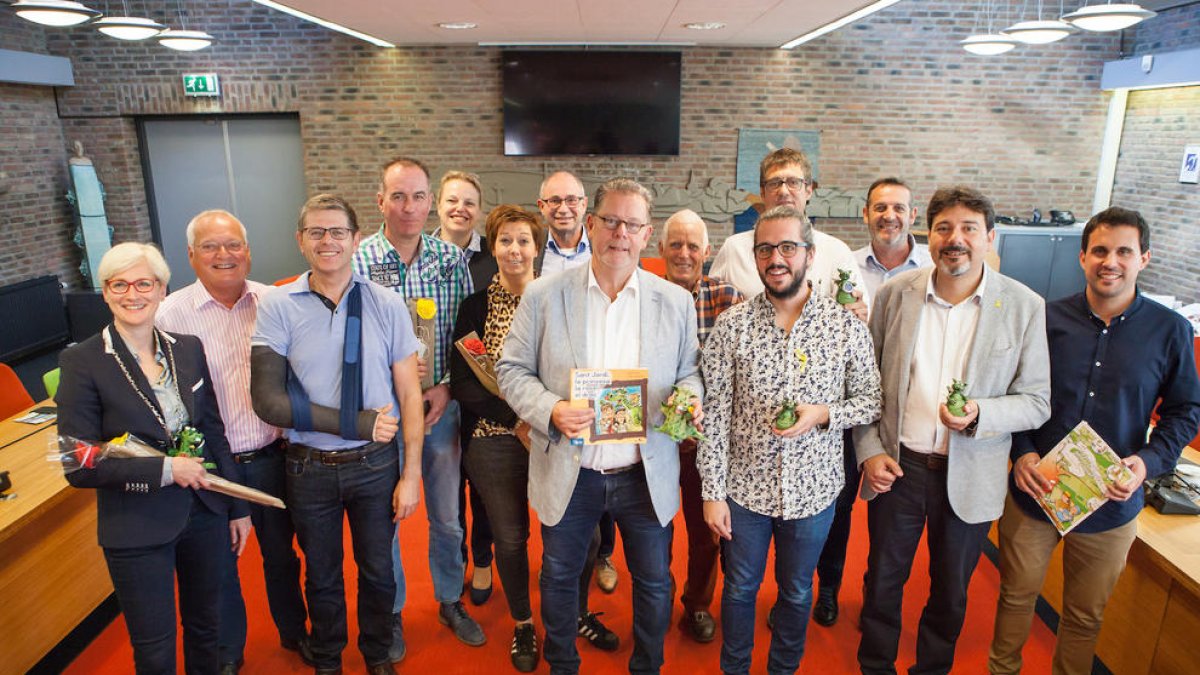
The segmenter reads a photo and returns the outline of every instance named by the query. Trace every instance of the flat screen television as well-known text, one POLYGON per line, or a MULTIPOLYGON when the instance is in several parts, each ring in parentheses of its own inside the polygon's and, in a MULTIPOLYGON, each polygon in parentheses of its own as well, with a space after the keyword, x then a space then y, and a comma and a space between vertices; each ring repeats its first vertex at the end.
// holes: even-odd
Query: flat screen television
POLYGON ((502 56, 504 118, 504 154, 511 156, 556 155, 679 155, 680 136, 681 52, 592 51, 547 51, 505 51, 502 56))

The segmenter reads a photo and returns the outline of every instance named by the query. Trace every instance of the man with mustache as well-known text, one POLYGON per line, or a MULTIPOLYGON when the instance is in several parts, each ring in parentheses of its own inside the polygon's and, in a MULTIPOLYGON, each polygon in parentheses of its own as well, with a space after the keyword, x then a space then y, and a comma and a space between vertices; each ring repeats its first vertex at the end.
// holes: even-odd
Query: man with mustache
POLYGON ((795 673, 804 650, 813 572, 833 518, 834 504, 843 486, 843 430, 878 419, 880 407, 879 378, 866 325, 807 283, 806 275, 813 257, 813 232, 802 211, 782 205, 764 213, 756 225, 754 255, 764 292, 722 314, 704 346, 703 369, 707 390, 707 440, 701 442, 697 463, 702 479, 705 522, 723 540, 725 578, 721 612, 723 641, 720 662, 721 671, 732 675, 749 674, 753 644, 755 604, 772 540, 776 549, 776 578, 779 594, 766 672, 795 673), (795 404, 796 424, 782 429, 775 420, 785 403, 795 404))
POLYGON ((1091 673, 1095 648, 1106 603, 1125 566, 1126 558, 1137 532, 1137 516, 1143 506, 1142 481, 1172 470, 1200 424, 1200 384, 1194 366, 1192 328, 1178 313, 1142 297, 1135 282, 1150 260, 1150 230, 1139 212, 1114 206, 1093 216, 1083 229, 1080 262, 1087 283, 1083 292, 1051 303, 1046 309, 1051 369, 1051 417, 1041 428, 1013 436, 1011 490, 999 523, 1001 587, 988 666, 992 674, 1019 673, 1022 665, 1021 651, 1029 634, 1034 609, 1054 548, 1063 541, 1063 603, 1052 666, 1054 672, 1075 675, 1091 673), (1108 502, 1062 538, 1034 500, 1052 490, 1049 482, 1035 469, 1040 459, 1081 421, 1086 421, 1112 447, 1133 474, 1133 480, 1109 487, 1108 502), (1159 418, 1148 439, 1146 433, 1156 404, 1159 418))
POLYGON ((928 203, 929 251, 935 267, 904 272, 879 288, 869 326, 882 379, 883 407, 879 422, 855 430, 856 451, 863 471, 862 496, 868 500, 869 551, 858 661, 863 674, 894 674, 901 626, 902 595, 922 533, 927 530, 931 590, 917 632, 917 661, 911 673, 949 673, 966 609, 967 588, 992 521, 1000 516, 1007 491, 1006 475, 1012 433, 1039 427, 1048 417, 1050 384, 1043 300, 1021 284, 987 268, 983 259, 995 238, 992 201, 978 191, 962 186, 939 189, 928 203), (952 380, 966 381, 968 401, 961 417, 952 415, 944 402, 952 380))
MULTIPOLYGON (((688 544, 687 576, 681 595, 684 612, 682 624, 692 638, 701 643, 711 642, 715 636, 716 624, 709 610, 715 589, 719 551, 718 539, 704 521, 700 477, 696 463, 697 442, 692 438, 679 443, 681 497, 688 544)), ((700 216, 690 209, 684 209, 667 218, 659 245, 659 251, 666 264, 666 278, 691 293, 695 302, 698 325, 697 335, 702 349, 719 315, 744 299, 741 293, 728 282, 703 274, 703 266, 711 251, 706 224, 700 216)))

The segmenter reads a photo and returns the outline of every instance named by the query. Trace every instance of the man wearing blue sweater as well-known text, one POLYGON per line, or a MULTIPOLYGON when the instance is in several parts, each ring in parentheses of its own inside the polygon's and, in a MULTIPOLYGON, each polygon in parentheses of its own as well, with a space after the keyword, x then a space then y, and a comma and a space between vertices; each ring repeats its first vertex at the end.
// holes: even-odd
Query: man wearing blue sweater
POLYGON ((1143 506, 1142 482, 1171 470, 1200 423, 1200 382, 1194 366, 1193 330, 1181 316, 1138 293, 1136 276, 1150 262, 1149 227, 1138 212, 1114 206, 1095 215, 1084 228, 1080 258, 1087 285, 1084 292, 1048 304, 1046 325, 1051 367, 1051 417, 1041 428, 1013 436, 1010 494, 999 522, 1001 587, 988 670, 994 674, 1020 672, 1021 650, 1029 634, 1034 606, 1059 535, 1033 499, 1052 487, 1035 469, 1038 461, 1081 421, 1087 421, 1122 458, 1135 477, 1108 489, 1109 501, 1063 538, 1063 606, 1052 667, 1055 673, 1090 674, 1105 605, 1125 565, 1127 553, 1136 535, 1136 517, 1143 506), (1159 423, 1147 438, 1146 431, 1158 400, 1159 423))

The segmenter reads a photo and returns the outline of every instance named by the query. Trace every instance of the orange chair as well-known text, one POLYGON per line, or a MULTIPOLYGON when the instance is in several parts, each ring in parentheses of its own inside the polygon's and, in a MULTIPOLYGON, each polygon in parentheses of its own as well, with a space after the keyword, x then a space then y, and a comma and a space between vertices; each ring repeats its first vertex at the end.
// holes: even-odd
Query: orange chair
POLYGON ((296 280, 301 275, 297 274, 289 277, 283 278, 273 282, 272 286, 282 286, 292 282, 296 280))
POLYGON ((8 418, 23 410, 32 406, 34 401, 12 368, 6 364, 0 363, 0 419, 8 418))
POLYGON ((666 277, 666 265, 665 260, 659 257, 643 257, 640 259, 641 267, 647 271, 660 277, 666 277))

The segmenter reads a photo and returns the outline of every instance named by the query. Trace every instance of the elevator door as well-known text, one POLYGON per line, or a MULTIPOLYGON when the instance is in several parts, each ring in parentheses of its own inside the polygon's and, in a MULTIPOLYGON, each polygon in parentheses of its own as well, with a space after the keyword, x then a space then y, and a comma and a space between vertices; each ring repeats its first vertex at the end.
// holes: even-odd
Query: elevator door
POLYGON ((172 273, 170 286, 173 291, 196 280, 187 258, 186 225, 196 213, 209 209, 226 209, 238 217, 246 226, 252 257, 251 278, 269 284, 278 279, 296 274, 308 268, 295 243, 296 216, 306 197, 299 120, 296 116, 208 116, 193 118, 144 119, 140 121, 144 170, 156 240, 162 247, 172 273))

